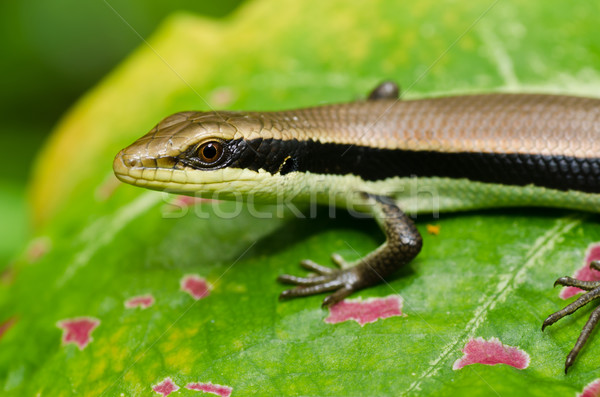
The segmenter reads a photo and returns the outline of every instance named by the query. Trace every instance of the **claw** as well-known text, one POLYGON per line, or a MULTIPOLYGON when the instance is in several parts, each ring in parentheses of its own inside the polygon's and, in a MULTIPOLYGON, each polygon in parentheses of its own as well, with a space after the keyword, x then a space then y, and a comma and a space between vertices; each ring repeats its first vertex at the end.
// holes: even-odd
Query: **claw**
MULTIPOLYGON (((562 318, 573 313, 597 298, 600 298, 600 282, 594 282, 578 280, 570 277, 562 277, 557 280, 555 284, 578 287, 589 291, 573 302, 566 306, 562 309, 548 316, 543 323, 542 328, 542 332, 548 326, 553 324, 562 318)), ((600 306, 595 308, 582 330, 573 348, 569 353, 565 362, 565 374, 575 361, 576 357, 582 349, 595 327, 600 320, 600 306)))
POLYGON ((577 353, 575 353, 574 355, 572 350, 568 355, 565 362, 565 376, 568 372, 568 369, 572 366, 577 355, 577 353))
POLYGON ((574 287, 582 289, 588 291, 590 291, 600 286, 600 281, 589 281, 579 280, 571 277, 565 276, 561 277, 555 281, 554 286, 555 287, 558 285, 569 287, 574 287))
POLYGON ((566 286, 564 285, 568 282, 566 280, 570 278, 571 277, 564 276, 559 278, 554 282, 553 287, 557 287, 555 286, 559 285, 566 286))
POLYGON ((296 287, 283 291, 280 295, 280 299, 285 299, 318 294, 324 292, 335 291, 323 300, 322 306, 328 306, 339 302, 354 292, 361 288, 361 278, 355 267, 349 267, 340 255, 334 254, 331 259, 335 264, 341 267, 341 270, 323 266, 309 260, 305 260, 301 262, 301 266, 308 270, 316 273, 316 275, 305 277, 300 277, 289 275, 280 275, 277 280, 283 283, 296 285, 296 287))

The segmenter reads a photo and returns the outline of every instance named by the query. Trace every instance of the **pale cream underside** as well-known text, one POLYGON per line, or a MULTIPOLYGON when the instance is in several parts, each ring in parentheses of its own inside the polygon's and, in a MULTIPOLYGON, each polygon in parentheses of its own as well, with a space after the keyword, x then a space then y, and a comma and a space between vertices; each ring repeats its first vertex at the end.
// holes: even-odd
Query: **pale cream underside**
POLYGON ((567 192, 533 186, 509 186, 469 181, 465 179, 396 177, 378 181, 365 181, 353 175, 324 175, 295 172, 284 175, 273 175, 262 170, 257 172, 246 169, 235 169, 227 168, 210 171, 159 169, 134 169, 129 170, 128 175, 117 175, 122 181, 147 188, 214 199, 250 199, 255 202, 276 203, 288 202, 328 204, 369 211, 361 205, 365 203, 358 193, 363 192, 394 198, 402 210, 409 213, 432 213, 487 208, 530 206, 566 208, 591 212, 600 212, 600 195, 571 191, 567 192))

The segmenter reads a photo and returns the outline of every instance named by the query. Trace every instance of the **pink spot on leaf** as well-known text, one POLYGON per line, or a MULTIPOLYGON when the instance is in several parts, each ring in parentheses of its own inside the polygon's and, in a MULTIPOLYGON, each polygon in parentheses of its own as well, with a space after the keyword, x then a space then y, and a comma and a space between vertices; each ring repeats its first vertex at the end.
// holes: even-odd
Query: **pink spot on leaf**
POLYGON ((168 396, 170 394, 175 391, 179 390, 179 386, 178 386, 172 381, 170 377, 166 377, 163 381, 156 385, 153 385, 152 388, 155 392, 160 394, 164 397, 168 396))
POLYGON ((11 317, 7 320, 1 323, 0 324, 0 340, 4 334, 17 322, 17 318, 14 316, 12 317, 11 317))
POLYGON ((125 307, 130 309, 140 307, 141 309, 145 309, 151 306, 156 302, 153 296, 149 294, 145 295, 135 296, 125 301, 125 307))
POLYGON ((364 300, 344 300, 330 307, 330 314, 324 321, 331 324, 339 323, 344 321, 353 320, 357 322, 362 326, 367 323, 371 323, 381 319, 396 316, 402 316, 402 310, 403 302, 401 296, 390 296, 386 298, 372 298, 364 300))
POLYGON ((528 367, 530 360, 529 355, 519 348, 502 344, 498 338, 493 337, 488 341, 481 338, 470 339, 462 350, 464 356, 454 362, 453 369, 457 370, 461 369, 465 366, 477 363, 487 365, 506 364, 514 367, 518 369, 524 369, 528 367))
POLYGON ((194 299, 198 300, 204 298, 210 294, 210 288, 208 284, 205 279, 197 275, 187 275, 182 278, 180 282, 181 290, 186 292, 190 294, 194 299))
MULTIPOLYGON (((590 263, 594 260, 600 260, 600 243, 594 243, 589 246, 587 250, 583 266, 576 271, 573 277, 580 280, 587 281, 596 281, 600 280, 600 272, 594 270, 589 267, 590 263)), ((563 299, 567 299, 584 291, 575 287, 563 287, 558 296, 563 299)))
POLYGON ((600 379, 596 379, 584 387, 582 393, 577 395, 579 397, 600 397, 600 379))
POLYGON ((71 343, 76 344, 82 351, 93 339, 91 336, 91 332, 100 324, 100 320, 90 317, 81 317, 79 318, 67 319, 59 321, 56 325, 63 330, 62 343, 67 344, 71 343))
POLYGON ((206 393, 212 393, 222 397, 229 397, 233 389, 230 387, 216 384, 208 383, 190 383, 185 386, 185 388, 191 390, 202 391, 206 393))
POLYGON ((31 242, 28 247, 26 253, 27 259, 29 263, 33 263, 39 260, 50 250, 51 244, 51 240, 47 237, 38 237, 31 242))

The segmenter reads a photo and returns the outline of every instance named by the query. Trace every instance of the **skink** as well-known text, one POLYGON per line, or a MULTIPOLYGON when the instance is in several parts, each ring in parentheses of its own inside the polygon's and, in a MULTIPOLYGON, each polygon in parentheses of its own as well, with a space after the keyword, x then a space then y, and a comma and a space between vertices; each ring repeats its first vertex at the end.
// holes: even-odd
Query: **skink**
MULTIPOLYGON (((124 182, 152 189, 211 198, 234 199, 242 195, 266 203, 311 202, 346 207, 373 215, 386 235, 386 241, 376 250, 354 263, 346 264, 339 255, 332 256, 339 269, 325 267, 308 260, 300 263, 316 275, 308 277, 281 275, 279 281, 296 285, 280 294, 284 298, 312 295, 329 291, 323 305, 335 304, 356 291, 380 282, 417 256, 422 246, 421 236, 406 213, 520 206, 556 207, 600 213, 600 99, 556 95, 500 94, 458 96, 405 101, 398 99, 398 87, 389 81, 375 88, 366 101, 276 112, 181 112, 166 118, 147 134, 117 154, 113 165, 116 176, 124 182)), ((545 319, 542 329, 600 296, 600 283, 560 277, 556 284, 578 287, 588 291, 576 301, 545 319)), ((600 317, 599 307, 592 314, 566 361, 565 372, 571 366, 600 317)), ((600 263, 593 262, 592 267, 600 270, 600 263)))

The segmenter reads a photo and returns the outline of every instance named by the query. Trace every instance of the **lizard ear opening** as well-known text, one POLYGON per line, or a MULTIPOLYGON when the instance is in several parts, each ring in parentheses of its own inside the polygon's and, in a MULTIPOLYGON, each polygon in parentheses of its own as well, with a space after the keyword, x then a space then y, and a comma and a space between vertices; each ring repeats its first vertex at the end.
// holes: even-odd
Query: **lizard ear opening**
POLYGON ((290 156, 288 156, 281 165, 279 170, 280 174, 281 175, 285 175, 291 172, 293 172, 297 170, 297 163, 295 159, 294 159, 290 156))

